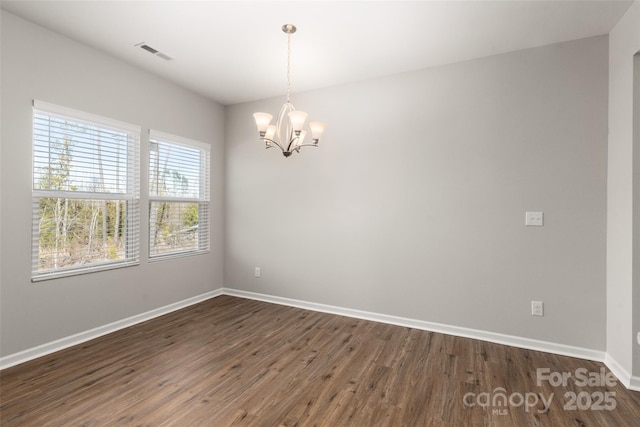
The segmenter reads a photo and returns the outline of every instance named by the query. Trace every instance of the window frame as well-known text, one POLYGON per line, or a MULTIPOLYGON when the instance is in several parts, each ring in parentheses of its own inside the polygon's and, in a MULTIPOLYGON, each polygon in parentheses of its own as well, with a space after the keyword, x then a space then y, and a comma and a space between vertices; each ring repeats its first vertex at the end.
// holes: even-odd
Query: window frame
POLYGON ((154 262, 177 258, 206 254, 210 253, 210 157, 211 145, 195 140, 171 134, 153 129, 149 129, 148 148, 148 206, 149 210, 148 227, 148 262, 154 262), (153 166, 151 161, 153 143, 160 144, 168 144, 192 150, 198 150, 200 154, 199 171, 199 180, 198 197, 163 196, 152 193, 153 166), (198 203, 198 249, 182 249, 157 253, 153 253, 154 245, 152 241, 154 234, 152 230, 152 217, 151 212, 153 203, 198 203))
MULTIPOLYGON (((140 264, 140 143, 141 127, 124 122, 66 107, 33 99, 32 128, 32 168, 31 172, 32 204, 32 257, 31 281, 34 282, 127 267, 140 264), (97 128, 101 131, 113 131, 126 135, 126 165, 125 192, 56 190, 37 188, 37 160, 37 137, 36 126, 39 120, 38 115, 46 116, 51 133, 51 118, 64 120, 84 126, 97 128), (47 198, 64 199, 83 202, 92 201, 123 201, 126 207, 124 216, 123 259, 94 262, 39 270, 40 260, 40 201, 47 198)), ((47 148, 51 149, 53 140, 49 138, 47 148)))

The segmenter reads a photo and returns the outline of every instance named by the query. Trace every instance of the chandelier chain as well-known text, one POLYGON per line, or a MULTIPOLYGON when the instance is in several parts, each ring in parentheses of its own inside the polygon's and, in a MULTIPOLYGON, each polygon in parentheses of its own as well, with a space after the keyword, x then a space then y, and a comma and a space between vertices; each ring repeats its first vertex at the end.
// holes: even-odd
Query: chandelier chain
POLYGON ((290 73, 291 64, 290 66, 291 60, 291 33, 288 33, 287 36, 288 41, 287 54, 287 103, 291 102, 290 101, 290 96, 291 76, 291 71, 290 73))

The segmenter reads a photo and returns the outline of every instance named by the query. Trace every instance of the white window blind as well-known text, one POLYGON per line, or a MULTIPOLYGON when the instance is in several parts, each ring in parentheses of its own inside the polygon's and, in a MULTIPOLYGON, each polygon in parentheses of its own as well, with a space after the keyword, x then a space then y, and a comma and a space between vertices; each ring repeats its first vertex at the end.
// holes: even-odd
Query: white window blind
POLYGON ((207 144, 151 130, 149 140, 149 259, 160 259, 168 257, 182 256, 209 252, 209 212, 210 148, 207 144))
POLYGON ((32 277, 33 281, 131 265, 139 263, 139 241, 140 237, 139 214, 139 143, 140 127, 79 111, 34 100, 33 123, 33 224, 32 277))

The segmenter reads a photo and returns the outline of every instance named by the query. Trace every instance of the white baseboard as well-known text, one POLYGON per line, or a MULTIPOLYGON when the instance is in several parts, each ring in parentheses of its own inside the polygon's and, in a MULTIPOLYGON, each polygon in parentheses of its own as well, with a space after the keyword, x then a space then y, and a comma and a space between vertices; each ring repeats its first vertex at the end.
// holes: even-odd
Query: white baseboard
POLYGON ((299 300, 228 288, 221 288, 162 307, 67 337, 0 358, 0 370, 52 353, 163 315, 221 295, 228 295, 305 309, 418 329, 485 341, 522 348, 601 362, 605 363, 625 387, 632 390, 640 391, 640 377, 631 375, 610 355, 602 351, 550 342, 461 327, 365 311, 299 300))
POLYGON ((134 325, 192 305, 223 294, 222 288, 161 307, 105 325, 44 344, 16 353, 0 358, 0 370, 67 348, 134 325))
POLYGON ((605 362, 605 352, 591 349, 532 339, 473 329, 395 316, 364 311, 298 300, 263 294, 228 288, 223 288, 223 294, 257 300, 322 312, 401 326, 475 339, 522 348, 601 362, 605 362))
POLYGON ((640 377, 636 376, 632 376, 620 363, 609 354, 606 354, 605 360, 604 362, 611 371, 625 387, 631 390, 640 391, 640 377))
POLYGON ((606 354, 604 362, 611 371, 625 387, 630 388, 630 381, 631 377, 630 373, 619 364, 617 360, 613 358, 610 354, 606 354))

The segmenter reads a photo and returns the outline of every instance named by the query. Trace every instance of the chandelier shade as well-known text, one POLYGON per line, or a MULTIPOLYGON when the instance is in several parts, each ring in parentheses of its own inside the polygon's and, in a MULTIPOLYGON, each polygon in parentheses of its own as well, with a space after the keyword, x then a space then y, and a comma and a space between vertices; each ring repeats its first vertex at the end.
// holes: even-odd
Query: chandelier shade
POLYGON ((287 35, 288 40, 287 59, 287 90, 286 101, 282 107, 274 125, 271 124, 273 117, 270 113, 258 112, 253 114, 260 140, 265 143, 266 148, 279 147, 285 157, 289 157, 294 152, 300 152, 301 147, 310 146, 317 147, 319 140, 323 133, 325 128, 325 124, 317 121, 306 123, 308 115, 306 112, 296 110, 290 100, 291 75, 290 71, 291 57, 291 35, 297 31, 296 27, 291 24, 286 24, 281 28, 287 35), (304 141, 309 133, 311 141, 304 141))

